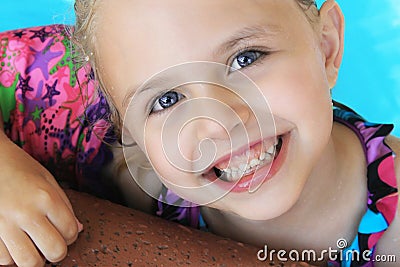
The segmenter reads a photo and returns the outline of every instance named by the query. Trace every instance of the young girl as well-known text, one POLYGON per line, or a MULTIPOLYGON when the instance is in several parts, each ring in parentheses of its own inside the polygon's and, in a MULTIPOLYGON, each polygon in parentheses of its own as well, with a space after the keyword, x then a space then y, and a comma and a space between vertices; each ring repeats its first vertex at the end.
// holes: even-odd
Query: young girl
MULTIPOLYGON (((107 1, 77 1, 78 29, 76 37, 81 40, 86 54, 92 58, 104 92, 109 98, 121 120, 116 122, 124 133, 125 144, 135 141, 148 158, 163 183, 172 191, 184 199, 202 205, 198 214, 191 212, 159 210, 162 216, 181 218, 184 214, 187 221, 204 222, 210 230, 221 235, 262 246, 266 244, 275 249, 310 249, 321 251, 330 247, 335 249, 337 240, 345 239, 349 245, 347 249, 362 253, 370 249, 370 258, 383 254, 399 255, 397 237, 400 233, 397 216, 399 163, 394 162, 395 151, 399 148, 398 139, 388 136, 393 126, 368 123, 352 111, 340 105, 335 106, 331 98, 331 89, 335 85, 343 53, 343 15, 334 0, 326 1, 318 12, 312 1, 268 0, 242 3, 229 1, 153 1, 124 1, 115 6, 107 1), (247 76, 261 91, 261 96, 244 82, 247 76), (268 103, 272 121, 266 110, 265 99, 268 103), (223 64, 225 71, 221 71, 218 64, 223 64)), ((368 265, 371 261, 362 258, 353 260, 356 265, 368 265)), ((349 257, 335 262, 348 267, 353 259, 349 257)), ((169 192, 163 192, 159 198, 168 202, 169 192)), ((143 187, 147 192, 160 187, 143 187)))
MULTIPOLYGON (((400 224, 397 218, 399 163, 394 154, 400 150, 400 142, 389 134, 393 126, 368 123, 349 109, 332 101, 331 90, 335 86, 343 51, 343 15, 334 0, 327 0, 318 11, 312 1, 272 0, 237 2, 227 0, 215 1, 119 1, 117 6, 113 1, 77 0, 75 6, 77 13, 76 39, 92 62, 102 89, 114 111, 115 124, 122 134, 122 143, 126 148, 127 164, 136 180, 144 190, 159 199, 158 215, 178 220, 245 242, 278 250, 313 250, 321 253, 329 248, 338 249, 338 240, 347 240, 346 250, 360 252, 360 258, 323 256, 332 266, 371 266, 378 255, 398 255, 400 224), (140 169, 129 145, 134 142, 143 151, 167 189, 149 175, 136 176, 140 169), (196 204, 201 204, 200 208, 185 208, 191 203, 183 202, 176 208, 161 204, 178 201, 174 194, 196 204)), ((130 195, 132 203, 143 197, 140 193, 130 195)), ((130 174, 114 161, 122 176, 130 174)), ((44 255, 52 250, 44 245, 44 255)), ((34 239, 39 249, 43 245, 34 239)), ((12 255, 14 248, 7 247, 12 255)))

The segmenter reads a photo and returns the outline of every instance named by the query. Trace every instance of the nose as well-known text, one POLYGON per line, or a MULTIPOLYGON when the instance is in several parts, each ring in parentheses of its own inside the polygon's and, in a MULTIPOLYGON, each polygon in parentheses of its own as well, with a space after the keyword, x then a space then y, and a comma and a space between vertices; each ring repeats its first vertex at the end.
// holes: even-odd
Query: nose
POLYGON ((246 123, 249 119, 251 115, 251 111, 244 101, 239 97, 226 89, 220 90, 205 90, 206 93, 201 96, 207 99, 201 102, 202 103, 200 107, 206 115, 197 120, 196 128, 196 132, 198 140, 211 139, 222 139, 222 140, 230 138, 234 132, 242 133, 245 128, 246 123))

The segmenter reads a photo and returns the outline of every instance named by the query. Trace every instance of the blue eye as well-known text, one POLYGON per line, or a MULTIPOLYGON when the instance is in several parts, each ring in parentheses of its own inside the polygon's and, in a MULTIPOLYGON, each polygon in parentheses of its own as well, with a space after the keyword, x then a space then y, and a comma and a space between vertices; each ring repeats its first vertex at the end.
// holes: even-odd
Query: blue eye
POLYGON ((183 97, 184 96, 174 91, 170 91, 168 92, 167 92, 157 99, 156 100, 151 111, 151 112, 155 112, 163 110, 171 107, 181 100, 183 97))
POLYGON ((245 51, 236 56, 233 61, 231 67, 233 70, 237 70, 248 66, 252 64, 259 59, 262 54, 261 52, 255 51, 245 51))

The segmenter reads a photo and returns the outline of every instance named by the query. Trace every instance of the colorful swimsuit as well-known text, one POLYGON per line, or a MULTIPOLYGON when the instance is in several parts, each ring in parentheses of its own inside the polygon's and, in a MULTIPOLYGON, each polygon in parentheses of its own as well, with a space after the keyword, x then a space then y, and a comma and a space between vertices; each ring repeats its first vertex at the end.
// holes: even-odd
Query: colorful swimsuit
MULTIPOLYGON (((116 142, 109 120, 109 109, 105 98, 96 92, 91 72, 83 68, 76 70, 76 64, 72 60, 74 52, 64 26, 55 25, 0 33, 1 50, 0 57, 0 104, 5 126, 6 134, 15 142, 52 172, 55 177, 70 187, 92 193, 106 198, 117 199, 109 187, 101 181, 100 168, 112 160, 112 153, 107 143, 116 142)), ((365 214, 360 223, 357 236, 347 249, 364 252, 369 249, 373 254, 377 242, 393 220, 397 210, 398 196, 394 165, 394 152, 384 143, 384 138, 391 132, 393 125, 372 124, 364 120, 354 112, 345 107, 334 108, 334 119, 352 129, 357 135, 363 145, 368 165, 368 201, 365 214)), ((179 198, 165 187, 158 201, 159 216, 198 228, 206 228, 198 207, 179 198), (183 200, 186 207, 164 204, 182 204, 183 200)), ((342 261, 330 262, 330 266, 373 266, 372 262, 361 261, 342 261)))
POLYGON ((389 146, 384 141, 385 137, 389 135, 393 128, 393 125, 376 124, 367 122, 353 111, 343 106, 334 109, 334 120, 347 126, 355 132, 363 145, 368 167, 367 172, 368 199, 366 211, 360 222, 357 235, 353 241, 342 253, 342 261, 330 262, 330 266, 366 266, 373 266, 373 261, 367 262, 362 255, 364 252, 368 259, 374 259, 375 248, 378 241, 395 218, 398 202, 398 189, 394 163, 395 154, 389 146), (357 251, 359 256, 359 260, 351 260, 350 251, 357 251))
POLYGON ((67 34, 66 26, 60 25, 45 26, 0 33, 0 104, 5 126, 5 132, 12 140, 41 163, 61 182, 71 188, 90 192, 96 195, 114 198, 109 194, 111 190, 101 185, 101 166, 112 160, 112 154, 102 139, 108 142, 114 142, 107 116, 109 112, 106 100, 100 95, 96 95, 91 74, 84 67, 76 71, 77 64, 73 62, 74 52, 67 34))

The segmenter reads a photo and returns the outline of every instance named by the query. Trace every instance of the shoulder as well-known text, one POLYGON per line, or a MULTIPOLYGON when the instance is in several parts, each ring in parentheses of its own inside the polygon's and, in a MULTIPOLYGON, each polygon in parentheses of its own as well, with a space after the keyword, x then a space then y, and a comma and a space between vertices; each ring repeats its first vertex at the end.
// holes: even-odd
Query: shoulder
MULTIPOLYGON (((395 136, 390 135, 385 138, 386 145, 387 144, 391 148, 396 155, 395 160, 394 158, 395 169, 395 173, 397 180, 397 185, 399 192, 400 190, 400 138, 395 137, 395 136)), ((400 197, 399 200, 398 210, 400 210, 400 197)))
POLYGON ((395 160, 395 167, 397 180, 400 181, 400 138, 390 135, 391 136, 387 136, 385 139, 386 144, 390 146, 391 149, 395 152, 396 156, 394 162, 395 160))
MULTIPOLYGON (((399 248, 400 244, 400 240, 392 237, 398 236, 400 232, 400 202, 399 204, 397 213, 392 223, 386 231, 379 242, 378 242, 376 250, 375 255, 393 255, 398 259, 400 256, 399 248)), ((392 136, 387 136, 385 139, 386 144, 390 146, 390 147, 395 153, 397 155, 394 160, 395 162, 395 172, 399 188, 400 184, 400 139, 396 137, 392 136)), ((377 267, 382 265, 376 264, 377 267)))
POLYGON ((396 137, 392 135, 390 135, 385 138, 386 143, 397 153, 398 152, 400 152, 400 138, 396 137))

